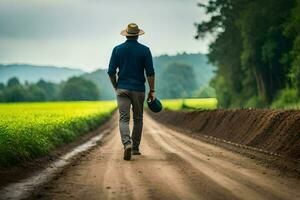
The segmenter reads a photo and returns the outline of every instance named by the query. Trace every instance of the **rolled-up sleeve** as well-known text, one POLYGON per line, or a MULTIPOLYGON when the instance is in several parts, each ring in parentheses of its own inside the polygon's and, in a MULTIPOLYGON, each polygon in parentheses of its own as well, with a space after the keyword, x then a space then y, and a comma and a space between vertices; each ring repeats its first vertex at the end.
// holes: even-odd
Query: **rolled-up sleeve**
POLYGON ((107 73, 111 76, 113 76, 117 73, 116 72, 118 65, 118 61, 116 53, 116 48, 114 48, 112 52, 109 64, 108 71, 107 73))
POLYGON ((145 67, 146 75, 147 77, 152 76, 155 74, 153 65, 153 61, 151 52, 149 48, 147 48, 146 56, 145 61, 145 67))

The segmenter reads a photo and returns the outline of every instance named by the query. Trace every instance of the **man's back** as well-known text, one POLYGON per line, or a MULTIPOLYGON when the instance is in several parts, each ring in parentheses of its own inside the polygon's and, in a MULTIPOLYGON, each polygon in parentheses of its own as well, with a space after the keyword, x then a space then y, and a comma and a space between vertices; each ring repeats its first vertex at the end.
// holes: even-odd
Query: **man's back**
POLYGON ((150 76, 154 75, 154 71, 153 67, 152 56, 149 48, 144 45, 140 44, 137 40, 133 39, 129 39, 123 43, 117 46, 113 49, 108 72, 109 75, 115 75, 117 67, 119 69, 118 73, 118 77, 117 88, 145 92, 145 80, 144 71, 146 71, 146 75, 150 76))
POLYGON ((112 84, 115 90, 117 99, 119 114, 119 127, 122 143, 124 147, 124 153, 123 160, 131 160, 131 155, 141 155, 139 148, 142 134, 143 120, 143 111, 145 95, 145 77, 144 73, 146 72, 150 90, 148 94, 147 100, 152 101, 155 99, 154 90, 154 83, 155 79, 152 56, 149 48, 137 42, 139 36, 144 34, 144 31, 140 29, 135 23, 130 23, 127 28, 121 31, 121 35, 126 36, 127 40, 113 49, 112 55, 110 61, 108 72, 112 84), (130 136, 130 129, 129 125, 130 117, 130 110, 132 106, 134 123, 133 124, 132 134, 130 136), (118 78, 116 74, 118 68, 118 78))

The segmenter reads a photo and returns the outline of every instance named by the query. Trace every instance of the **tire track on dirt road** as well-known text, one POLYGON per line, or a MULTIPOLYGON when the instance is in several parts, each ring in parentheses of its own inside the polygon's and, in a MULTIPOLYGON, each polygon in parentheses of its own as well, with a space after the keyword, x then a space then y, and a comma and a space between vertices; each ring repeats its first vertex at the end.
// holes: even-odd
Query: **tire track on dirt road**
POLYGON ((143 135, 141 147, 142 156, 136 156, 129 162, 123 160, 123 151, 120 139, 117 120, 113 122, 115 127, 103 140, 102 144, 75 161, 73 165, 67 168, 54 180, 47 184, 33 195, 30 199, 80 199, 221 199, 296 199, 300 199, 300 181, 294 178, 281 176, 274 170, 270 170, 256 164, 253 160, 182 134, 156 122, 145 113, 143 135))
POLYGON ((256 165, 251 159, 241 157, 241 156, 212 145, 204 143, 181 134, 173 130, 167 128, 163 128, 155 123, 148 121, 154 131, 153 135, 156 141, 168 150, 172 152, 176 152, 177 154, 188 162, 194 167, 203 172, 218 184, 234 193, 236 197, 241 199, 245 197, 248 199, 292 199, 295 197, 299 197, 299 189, 298 185, 293 191, 290 187, 295 187, 292 182, 289 186, 287 185, 279 184, 282 180, 273 176, 266 175, 271 171, 256 165))
MULTIPOLYGON (((223 173, 240 182, 247 181, 250 187, 258 186, 265 191, 262 193, 277 194, 278 196, 285 195, 280 198, 289 198, 285 194, 289 192, 289 188, 282 186, 279 179, 275 181, 276 176, 271 179, 265 176, 261 176, 261 174, 257 174, 257 169, 261 170, 263 174, 271 173, 269 169, 260 168, 255 162, 248 162, 249 159, 245 157, 241 158, 240 155, 230 152, 219 149, 223 151, 220 153, 214 153, 219 151, 212 151, 211 147, 215 148, 215 146, 209 145, 198 140, 195 140, 187 136, 176 132, 169 129, 164 132, 169 133, 166 136, 173 141, 176 141, 179 148, 182 149, 197 159, 208 160, 206 163, 216 170, 222 170, 223 173), (281 191, 287 191, 284 193, 278 193, 277 188, 281 188, 281 191), (248 163, 247 165, 241 166, 241 163, 248 163)), ((298 193, 294 193, 295 196, 298 193)))

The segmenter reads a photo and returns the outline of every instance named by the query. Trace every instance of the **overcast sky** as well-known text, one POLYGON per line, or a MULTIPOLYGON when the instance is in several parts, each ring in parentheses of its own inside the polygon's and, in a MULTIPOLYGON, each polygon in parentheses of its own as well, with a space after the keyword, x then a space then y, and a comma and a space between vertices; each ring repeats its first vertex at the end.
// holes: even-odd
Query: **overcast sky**
POLYGON ((187 52, 194 53, 199 52, 206 53, 208 49, 208 39, 204 40, 194 40, 195 30, 194 23, 205 19, 205 15, 196 4, 204 0, 0 0, 0 63, 23 63, 45 65, 51 65, 78 68, 87 71, 92 71, 99 68, 107 68, 108 63, 111 52, 114 46, 124 41, 124 37, 120 35, 120 31, 126 27, 128 23, 133 22, 137 23, 146 33, 138 40, 145 44, 150 47, 153 55, 172 54, 187 52))

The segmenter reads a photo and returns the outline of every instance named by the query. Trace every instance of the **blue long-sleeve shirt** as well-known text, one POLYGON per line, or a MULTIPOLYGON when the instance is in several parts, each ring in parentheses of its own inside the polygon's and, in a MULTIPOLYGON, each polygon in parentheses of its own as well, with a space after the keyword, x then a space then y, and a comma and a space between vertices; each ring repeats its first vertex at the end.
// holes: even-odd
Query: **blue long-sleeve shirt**
POLYGON ((146 46, 141 44, 136 40, 132 40, 130 39, 121 44, 117 46, 113 49, 109 65, 108 72, 109 76, 114 76, 118 71, 117 88, 145 92, 145 72, 147 77, 155 74, 154 70, 152 57, 150 49, 146 46))

